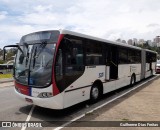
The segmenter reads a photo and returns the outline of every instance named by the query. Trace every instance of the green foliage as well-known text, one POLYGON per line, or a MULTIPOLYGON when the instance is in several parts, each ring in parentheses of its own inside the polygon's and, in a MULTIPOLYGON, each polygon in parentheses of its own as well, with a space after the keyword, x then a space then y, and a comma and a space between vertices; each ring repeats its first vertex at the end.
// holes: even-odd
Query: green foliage
POLYGON ((7 78, 12 78, 14 76, 11 74, 0 74, 0 79, 7 78))
POLYGON ((6 56, 6 61, 8 61, 13 60, 13 56, 16 55, 12 52, 8 52, 6 56))
POLYGON ((159 54, 157 55, 160 55, 160 47, 156 47, 155 45, 154 47, 150 46, 147 42, 142 45, 141 43, 141 45, 137 45, 137 46, 142 48, 147 49, 154 51, 155 51, 159 54))
POLYGON ((2 60, 0 60, 0 64, 4 64, 4 61, 2 60))
POLYGON ((0 60, 0 64, 2 64, 14 59, 14 57, 17 51, 17 49, 13 48, 6 50, 6 59, 7 60, 3 61, 3 51, 4 50, 0 49, 0 55, 1 59, 0 60))

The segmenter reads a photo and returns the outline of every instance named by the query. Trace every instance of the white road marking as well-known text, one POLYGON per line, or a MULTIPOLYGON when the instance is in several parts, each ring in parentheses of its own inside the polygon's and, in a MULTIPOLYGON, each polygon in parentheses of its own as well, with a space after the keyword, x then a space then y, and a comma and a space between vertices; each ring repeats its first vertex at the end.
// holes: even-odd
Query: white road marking
MULTIPOLYGON (((35 105, 33 105, 30 111, 28 116, 27 117, 26 121, 27 123, 30 119, 32 114, 35 107, 35 105)), ((24 126, 20 129, 23 130, 27 129, 26 128, 26 126, 24 126)))
POLYGON ((139 85, 122 94, 105 103, 87 112, 75 118, 70 121, 69 121, 66 123, 52 130, 59 130, 67 126, 75 121, 80 119, 86 115, 86 114, 91 113, 96 110, 103 107, 104 106, 118 99, 119 98, 120 98, 134 90, 149 82, 159 76, 157 74, 156 76, 139 85))

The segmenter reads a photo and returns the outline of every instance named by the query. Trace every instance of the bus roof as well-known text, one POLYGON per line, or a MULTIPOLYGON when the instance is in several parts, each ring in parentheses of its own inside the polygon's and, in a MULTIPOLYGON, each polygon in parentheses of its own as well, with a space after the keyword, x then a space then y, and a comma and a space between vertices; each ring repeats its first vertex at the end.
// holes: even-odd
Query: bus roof
POLYGON ((157 52, 147 49, 143 49, 149 52, 156 53, 157 55, 157 52))
MULTIPOLYGON (((80 33, 64 29, 59 29, 60 34, 67 34, 75 36, 77 36, 88 39, 99 41, 111 44, 115 44, 114 45, 126 47, 135 49, 149 51, 147 52, 157 53, 157 52, 150 50, 146 49, 142 49, 142 48, 131 45, 125 44, 126 43, 116 42, 112 41, 101 38, 96 37, 80 33)), ((59 31, 57 30, 47 30, 43 31, 37 31, 39 32, 54 31, 59 31)), ((38 32, 33 32, 36 33, 38 32)))
POLYGON ((105 39, 99 38, 92 36, 91 36, 84 34, 79 33, 67 30, 61 29, 60 30, 60 34, 68 34, 81 37, 89 39, 92 39, 97 41, 106 42, 112 44, 121 46, 125 47, 134 48, 132 49, 137 49, 141 50, 142 48, 130 45, 123 43, 110 41, 105 39))

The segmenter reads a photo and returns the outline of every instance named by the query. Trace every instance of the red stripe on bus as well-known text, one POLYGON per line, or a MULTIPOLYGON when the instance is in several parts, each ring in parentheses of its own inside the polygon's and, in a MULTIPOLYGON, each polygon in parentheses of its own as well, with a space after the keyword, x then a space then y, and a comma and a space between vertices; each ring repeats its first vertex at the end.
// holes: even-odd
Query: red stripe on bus
POLYGON ((16 82, 15 83, 16 90, 17 88, 19 92, 25 95, 28 95, 29 97, 29 87, 27 86, 22 85, 16 82))
MULTIPOLYGON (((60 92, 56 84, 55 75, 55 67, 56 57, 54 58, 53 71, 53 82, 52 86, 53 90, 52 89, 53 93, 53 97, 54 96, 60 93, 60 92)), ((58 48, 62 39, 63 39, 64 35, 65 34, 60 34, 59 39, 58 37, 58 41, 56 46, 56 50, 55 57, 57 54, 58 48)))

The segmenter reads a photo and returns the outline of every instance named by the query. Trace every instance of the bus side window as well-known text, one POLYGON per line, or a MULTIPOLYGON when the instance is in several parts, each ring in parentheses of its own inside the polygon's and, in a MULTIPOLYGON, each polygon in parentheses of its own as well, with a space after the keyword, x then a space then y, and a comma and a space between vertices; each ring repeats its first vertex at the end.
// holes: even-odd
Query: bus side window
POLYGON ((88 41, 86 51, 86 64, 89 65, 102 65, 103 64, 102 49, 102 45, 101 44, 94 41, 88 41))
POLYGON ((56 64, 56 75, 62 75, 62 50, 60 48, 58 51, 57 57, 56 61, 57 59, 56 64))
MULTIPOLYGON (((127 57, 128 54, 127 49, 121 48, 119 50, 119 64, 127 64, 128 62, 128 55, 127 57)), ((129 60, 131 61, 129 62, 135 62, 133 60, 134 56, 130 56, 129 60)))
POLYGON ((66 74, 73 73, 77 74, 78 72, 76 71, 83 71, 79 68, 81 68, 82 65, 83 67, 83 50, 82 41, 78 40, 71 39, 71 42, 66 44, 73 44, 68 46, 70 47, 66 49, 65 54, 65 58, 66 56, 65 61, 66 59, 65 66, 65 70, 66 74))

